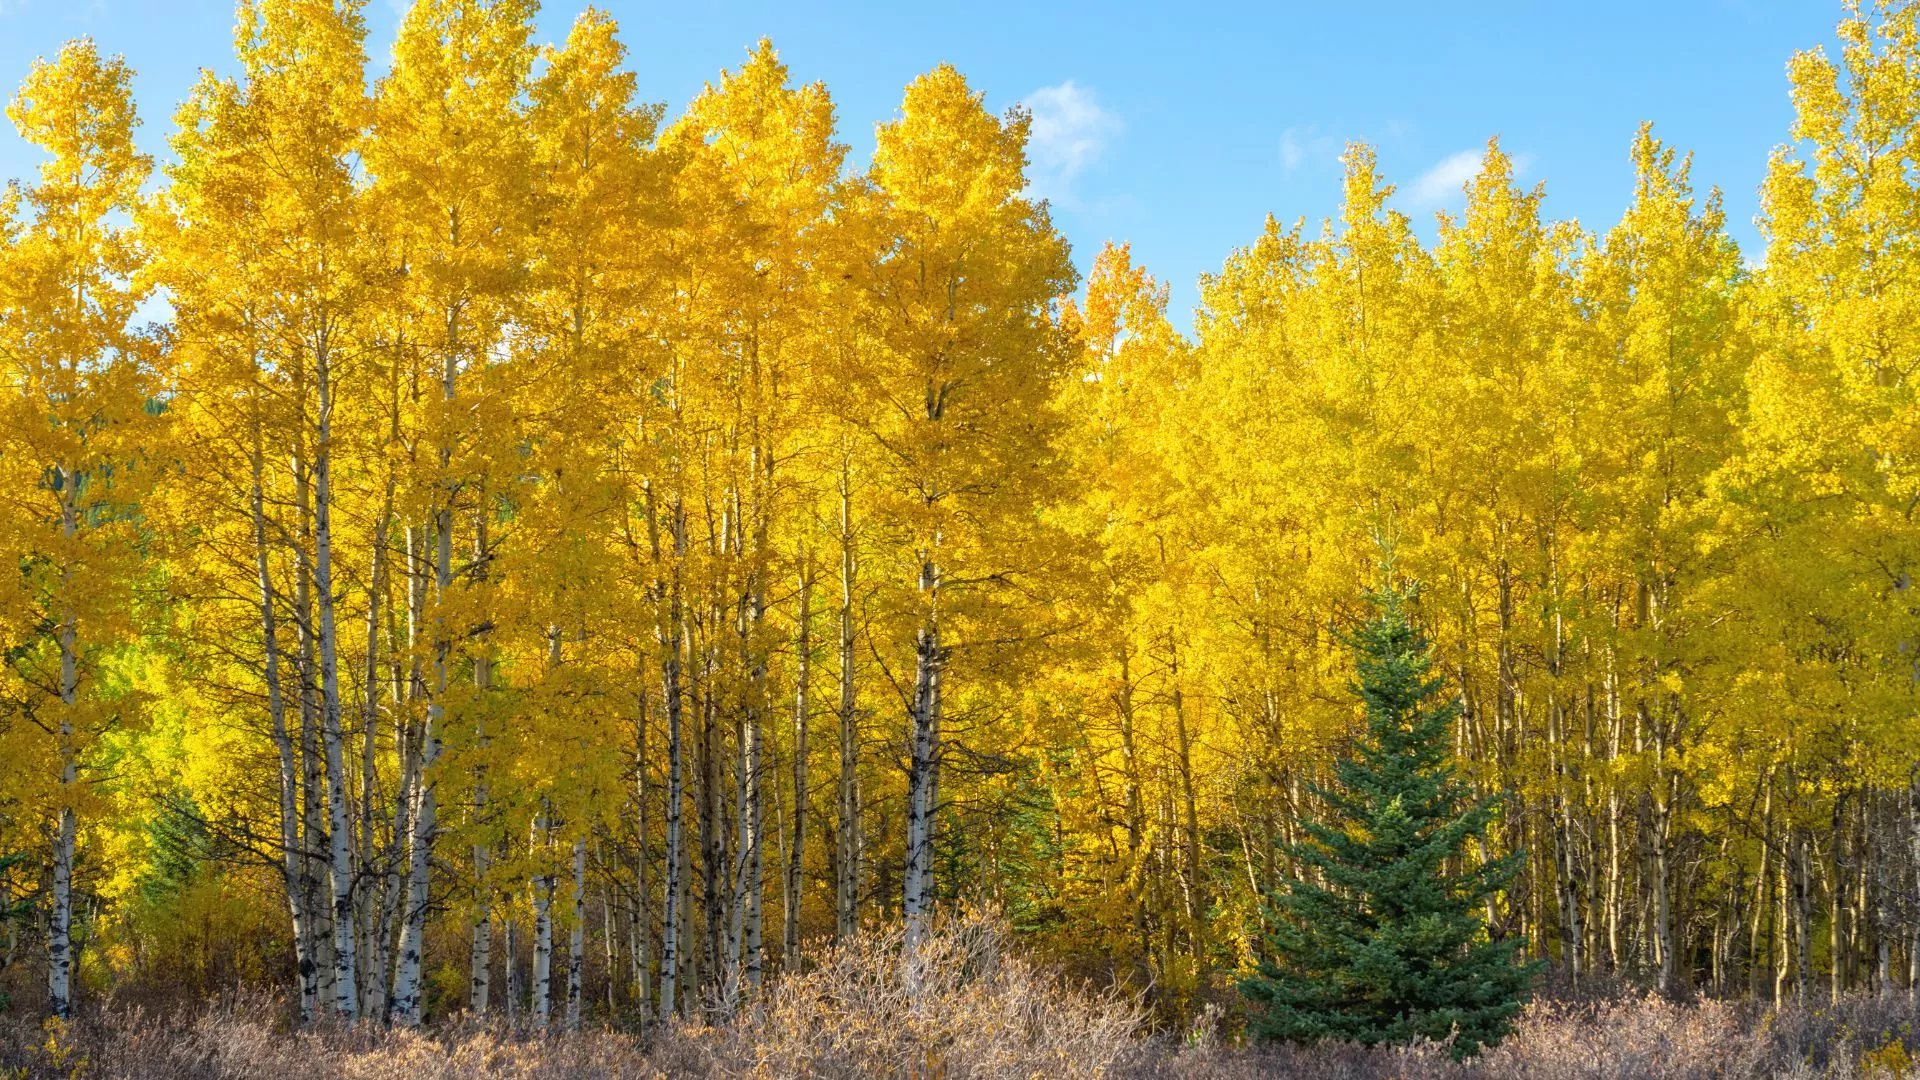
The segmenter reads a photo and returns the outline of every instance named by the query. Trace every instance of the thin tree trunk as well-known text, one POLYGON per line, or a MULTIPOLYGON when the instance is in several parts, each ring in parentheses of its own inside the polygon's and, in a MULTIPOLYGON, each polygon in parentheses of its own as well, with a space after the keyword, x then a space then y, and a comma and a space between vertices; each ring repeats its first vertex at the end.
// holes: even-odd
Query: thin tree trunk
MULTIPOLYGON (((73 806, 78 785, 77 754, 72 716, 77 700, 77 618, 68 600, 58 631, 61 709, 58 731, 61 768, 59 782, 61 796, 55 837, 52 908, 48 927, 49 986, 49 1009, 53 1016, 64 1020, 72 1015, 72 975, 76 959, 73 946, 71 885, 77 838, 77 820, 73 806)), ((62 537, 70 547, 78 528, 74 475, 70 469, 61 477, 62 537)), ((62 568, 62 597, 70 586, 71 568, 62 568)))
POLYGON ((1191 942, 1196 958, 1203 958, 1204 915, 1207 905, 1201 873, 1200 836, 1192 761, 1192 739, 1186 713, 1177 651, 1169 632, 1170 670, 1182 799, 1184 812, 1186 869, 1186 914, 1191 942))
MULTIPOLYGON (((838 823, 836 835, 836 937, 843 942, 857 931, 861 853, 860 846, 860 805, 858 781, 858 742, 855 685, 855 631, 853 617, 853 597, 856 566, 853 547, 849 466, 843 461, 840 489, 841 499, 841 591, 838 620, 839 686, 838 714, 839 728, 838 823)), ((1920 815, 1915 816, 1916 851, 1920 851, 1920 815)))
POLYGON ((583 995, 583 976, 585 952, 585 926, 586 922, 585 899, 586 845, 584 836, 575 838, 572 853, 571 921, 567 976, 565 1030, 569 1032, 577 1031, 580 1025, 583 995))
MULTIPOLYGON (((478 1015, 485 1014, 489 1006, 492 939, 489 830, 486 821, 489 794, 485 766, 483 762, 475 767, 473 810, 477 838, 473 846, 474 880, 474 907, 471 926, 469 1010, 478 1015)), ((483 583, 487 576, 488 543, 485 499, 475 512, 474 577, 483 583)), ((483 701, 492 687, 491 654, 483 640, 476 645, 473 657, 473 681, 476 697, 483 701)), ((480 719, 487 711, 484 707, 475 710, 475 744, 484 750, 489 737, 480 719)))
MULTIPOLYGON (((764 885, 764 727, 760 707, 754 705, 749 707, 745 725, 745 745, 742 752, 745 784, 741 795, 744 844, 740 853, 743 909, 737 917, 743 922, 742 961, 747 984, 755 988, 760 984, 764 966, 764 934, 763 911, 764 885)), ((754 691, 755 700, 764 700, 761 691, 754 691)), ((763 673, 756 681, 764 683, 763 673)))
POLYGON ((799 966, 801 893, 806 833, 805 829, 808 785, 809 688, 811 657, 811 617, 812 567, 803 554, 799 582, 794 721, 793 767, 794 804, 791 847, 788 853, 785 887, 782 964, 787 971, 797 971, 799 966))
MULTIPOLYGON (((434 688, 429 698, 416 781, 417 797, 412 816, 405 909, 394 995, 395 1020, 405 1026, 417 1026, 421 1020, 422 998, 421 974, 428 903, 431 853, 437 826, 436 781, 433 772, 441 750, 441 733, 451 662, 452 642, 443 617, 434 620, 434 688)), ((451 583, 451 510, 443 509, 436 513, 435 584, 443 601, 451 583)))
POLYGON ((1807 847, 1803 832, 1797 828, 1791 828, 1789 838, 1791 867, 1795 966, 1794 970, 1796 999, 1805 1003, 1808 997, 1811 971, 1811 903, 1807 847))
POLYGON ((327 778, 334 955, 334 1007, 337 1014, 351 1023, 359 1013, 352 855, 344 756, 332 552, 332 378, 330 350, 323 340, 315 353, 317 399, 317 442, 313 468, 315 489, 314 584, 319 616, 318 648, 327 778))
MULTIPOLYGON (((617 1014, 618 1003, 617 999, 620 939, 615 923, 615 895, 613 886, 609 882, 601 888, 602 908, 602 936, 606 1014, 610 1019, 617 1014)), ((596 843, 596 859, 604 866, 608 866, 605 847, 596 843)), ((617 859, 612 865, 618 867, 617 859)))
POLYGON ((510 913, 503 918, 503 940, 505 969, 506 1015, 510 1026, 517 1022, 520 1005, 524 993, 517 956, 517 919, 510 913))
POLYGON ((642 1026, 651 1018, 651 1007, 649 980, 651 929, 650 904, 650 839, 648 805, 648 713, 644 679, 637 678, 641 688, 636 696, 637 716, 635 743, 636 777, 636 835, 635 898, 631 913, 630 948, 633 970, 633 991, 642 1026))
POLYGON ((360 866, 367 874, 368 887, 362 907, 360 969, 363 1014, 372 1019, 384 1019, 387 1010, 386 988, 387 955, 382 914, 386 906, 387 874, 369 872, 387 860, 379 850, 376 808, 378 798, 377 763, 378 700, 382 681, 379 676, 381 617, 387 587, 387 546, 393 510, 394 480, 389 476, 380 514, 376 522, 369 585, 362 710, 362 746, 360 810, 360 866))
POLYGON ((1846 984, 1845 941, 1844 926, 1845 917, 1844 906, 1846 869, 1844 856, 1845 830, 1845 794, 1836 797, 1833 811, 1829 855, 1830 886, 1829 891, 1830 1001, 1836 1005, 1844 995, 1846 984))
MULTIPOLYGON (((1657 778, 1650 833, 1652 848, 1654 891, 1652 899, 1655 943, 1659 954, 1661 991, 1669 995, 1676 992, 1677 969, 1674 943, 1671 892, 1671 788, 1662 768, 1657 778)), ((1656 754, 1664 754, 1664 745, 1656 739, 1656 754)))
POLYGON ((939 571, 930 559, 923 562, 919 586, 928 603, 928 614, 916 637, 916 670, 911 729, 906 851, 902 897, 907 950, 915 953, 925 932, 931 898, 932 856, 932 828, 938 755, 939 685, 942 656, 937 617, 939 571))
POLYGON ((279 794, 282 856, 281 867, 291 919, 296 962, 301 1023, 311 1022, 316 1015, 318 988, 307 908, 304 902, 307 890, 303 877, 306 863, 300 851, 298 778, 293 744, 286 721, 264 508, 263 477, 264 471, 259 428, 256 421, 252 461, 251 509, 263 644, 264 677, 272 735, 279 758, 280 775, 279 794))
MULTIPOLYGON (((681 565, 684 552, 684 512, 676 497, 672 527, 674 557, 670 583, 664 587, 668 609, 660 627, 662 684, 668 723, 668 783, 666 809, 666 874, 662 940, 660 1017, 673 1017, 678 989, 684 911, 683 805, 684 801, 683 702, 681 683, 681 565)), ((656 565, 660 565, 661 553, 650 488, 648 492, 648 519, 656 565)))
MULTIPOLYGON (((552 903, 555 888, 554 876, 549 867, 531 882, 534 929, 532 979, 532 1019, 537 1029, 546 1030, 551 1015, 552 903)), ((548 810, 543 809, 535 820, 533 846, 537 863, 546 868, 550 860, 551 823, 548 810)))
MULTIPOLYGON (((705 938, 704 948, 708 979, 716 979, 727 973, 730 919, 728 882, 730 865, 725 848, 724 794, 720 778, 717 687, 718 647, 712 640, 694 638, 689 631, 689 640, 698 642, 699 661, 694 668, 693 699, 697 705, 700 721, 697 764, 700 789, 698 828, 701 854, 702 891, 705 938)), ((719 612, 710 607, 708 626, 723 625, 719 612)))
MULTIPOLYGON (((1920 774, 1916 774, 1907 791, 1908 813, 1909 873, 1911 877, 1912 895, 1920 896, 1920 774)), ((1908 951, 1909 970, 1908 983, 1908 995, 1911 1002, 1920 1003, 1920 911, 1910 915, 1908 951)))
POLYGON ((331 908, 323 894, 328 877, 327 852, 321 849, 326 837, 326 789, 322 743, 323 707, 318 699, 317 619, 312 596, 313 569, 310 552, 314 532, 310 472, 305 456, 304 434, 297 436, 293 466, 299 527, 298 539, 295 544, 294 617, 299 649, 297 662, 300 715, 299 747, 302 811, 301 839, 303 899, 311 932, 309 948, 314 961, 318 1008, 331 1011, 336 1005, 331 908))

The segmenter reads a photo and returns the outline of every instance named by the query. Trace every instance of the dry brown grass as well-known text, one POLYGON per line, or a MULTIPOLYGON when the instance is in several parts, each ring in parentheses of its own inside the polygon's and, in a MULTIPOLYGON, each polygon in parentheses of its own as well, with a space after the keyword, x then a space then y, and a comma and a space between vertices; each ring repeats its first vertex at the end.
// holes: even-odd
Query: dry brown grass
POLYGON ((933 1080, 1109 1077, 1115 1080, 1296 1078, 1306 1080, 1621 1080, 1631 1078, 1920 1077, 1912 1067, 1920 1012, 1906 1001, 1853 1000, 1836 1007, 1771 1012, 1728 1003, 1674 1004, 1651 998, 1533 1006, 1508 1041, 1464 1065, 1450 1061, 1442 1048, 1284 1047, 1256 1050, 1223 1045, 1207 1024, 1182 1039, 1148 1035, 1144 1011, 1131 999, 1069 986, 1008 951, 1004 937, 988 920, 961 920, 928 942, 913 970, 904 968, 898 935, 878 935, 825 955, 817 969, 773 984, 757 1000, 709 1003, 708 1023, 665 1026, 648 1037, 603 1029, 550 1037, 454 1019, 419 1034, 377 1028, 290 1030, 283 1002, 264 996, 238 996, 182 1013, 108 1003, 64 1029, 49 1029, 21 1013, 0 1017, 0 1078, 109 1077, 131 1080, 345 1080, 450 1080, 455 1077, 574 1078, 894 1077, 933 1080))

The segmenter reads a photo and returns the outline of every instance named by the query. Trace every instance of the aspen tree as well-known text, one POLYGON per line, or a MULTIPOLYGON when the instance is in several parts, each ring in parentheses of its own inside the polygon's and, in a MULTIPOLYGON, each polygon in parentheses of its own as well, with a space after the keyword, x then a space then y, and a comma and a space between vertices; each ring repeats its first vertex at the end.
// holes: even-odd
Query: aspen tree
POLYGON ((139 576, 132 517, 150 420, 141 342, 129 326, 146 290, 134 277, 144 257, 136 234, 126 225, 151 162, 133 148, 132 72, 119 58, 102 58, 90 39, 67 43, 52 61, 39 60, 6 110, 23 139, 47 153, 35 184, 9 192, 0 208, 0 266, 8 283, 0 288, 0 455, 6 508, 0 542, 12 570, 1 594, 17 610, 6 617, 4 692, 43 739, 30 759, 52 776, 37 796, 53 817, 46 941, 49 1011, 60 1019, 73 1012, 75 860, 94 744, 136 704, 103 681, 103 666, 133 635, 133 589, 139 576))
POLYGON ((880 128, 870 179, 881 201, 878 213, 893 241, 867 268, 873 300, 869 329, 882 358, 869 378, 884 406, 870 432, 886 456, 886 495, 902 526, 901 565, 910 565, 914 660, 907 741, 908 793, 903 903, 911 949, 923 935, 933 899, 932 867, 943 705, 954 697, 944 678, 960 635, 948 632, 948 623, 990 617, 994 583, 1019 574, 1020 523, 1044 492, 1037 465, 1049 457, 1057 425, 1048 400, 1063 370, 1064 351, 1049 316, 1051 304, 1073 280, 1065 248, 1044 210, 1022 196, 1029 117, 1016 112, 1004 120, 992 116, 957 71, 943 66, 915 80, 907 89, 900 118, 880 128))
MULTIPOLYGON (((485 747, 486 733, 451 725, 448 705, 461 697, 452 682, 461 640, 486 617, 469 603, 485 594, 455 587, 454 534, 460 512, 484 513, 493 440, 505 435, 472 406, 500 343, 507 303, 524 272, 523 244, 531 210, 528 188, 530 148, 522 99, 532 61, 530 0, 422 0, 407 11, 394 52, 394 69, 375 92, 375 123, 365 156, 391 240, 404 261, 412 386, 418 387, 407 506, 431 535, 430 676, 426 724, 409 786, 414 792, 403 926, 392 1007, 399 1023, 418 1024, 430 869, 439 823, 440 755, 451 742, 466 759, 485 747)), ((485 925, 488 881, 477 879, 473 960, 476 970, 486 961, 491 934, 485 925)), ((485 977, 475 976, 476 1003, 485 977)))
POLYGON ((716 570, 737 593, 727 600, 738 645, 738 729, 735 769, 737 848, 730 900, 728 953, 740 962, 749 984, 758 984, 764 968, 763 919, 766 790, 772 777, 766 761, 769 661, 768 592, 776 564, 774 520, 781 512, 782 464, 796 452, 797 406, 806 403, 806 350, 819 344, 820 279, 830 278, 827 215, 838 195, 845 146, 833 141, 833 107, 822 85, 794 88, 770 43, 762 40, 738 72, 726 72, 700 95, 662 140, 669 152, 685 155, 676 179, 683 243, 699 254, 697 287, 688 289, 690 345, 711 357, 702 380, 686 385, 708 424, 721 491, 714 492, 727 535, 712 537, 716 570))

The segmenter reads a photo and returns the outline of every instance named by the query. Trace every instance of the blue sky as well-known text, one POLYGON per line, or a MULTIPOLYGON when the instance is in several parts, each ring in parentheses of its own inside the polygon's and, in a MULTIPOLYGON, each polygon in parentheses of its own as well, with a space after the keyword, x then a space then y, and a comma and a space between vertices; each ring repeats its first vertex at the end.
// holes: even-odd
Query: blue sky
MULTIPOLYGON (((941 60, 958 65, 996 110, 1024 100, 1036 111, 1035 188, 1048 196, 1083 268, 1104 240, 1128 240, 1150 271, 1172 285, 1176 321, 1184 325, 1197 298, 1196 277, 1257 236, 1264 214, 1317 221, 1337 209, 1340 147, 1349 138, 1373 143, 1404 208, 1430 236, 1433 211, 1454 204, 1470 158, 1494 134, 1521 163, 1523 182, 1546 181, 1549 213, 1602 230, 1616 219, 1630 192, 1629 139, 1644 118, 1670 143, 1695 153, 1695 182, 1723 188, 1736 239, 1754 256, 1756 193, 1770 148, 1786 139, 1791 115, 1784 70, 1792 51, 1831 43, 1838 0, 1662 0, 1313 3, 888 3, 600 2, 618 18, 644 95, 677 111, 719 68, 736 66, 757 37, 770 35, 798 80, 827 82, 856 161, 865 162, 875 123, 893 116, 905 83, 941 60)), ((223 0, 0 0, 0 83, 10 88, 65 39, 87 34, 134 65, 146 145, 161 154, 172 111, 203 66, 230 71, 232 4, 223 0)), ((394 2, 370 2, 371 56, 382 69, 398 16, 394 2)), ((0 178, 29 175, 37 158, 8 128, 0 136, 0 178)), ((580 6, 551 0, 539 18, 542 41, 559 41, 580 6)))

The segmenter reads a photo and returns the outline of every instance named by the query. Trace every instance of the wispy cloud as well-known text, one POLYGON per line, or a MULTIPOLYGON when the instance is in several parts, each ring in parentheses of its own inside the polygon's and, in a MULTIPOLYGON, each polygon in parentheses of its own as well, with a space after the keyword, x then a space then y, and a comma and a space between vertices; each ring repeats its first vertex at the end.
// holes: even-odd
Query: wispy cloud
POLYGON ((1074 179, 1097 160, 1124 127, 1118 115, 1102 107, 1093 91, 1070 80, 1031 92, 1022 102, 1032 115, 1028 149, 1031 166, 1031 184, 1038 196, 1070 203, 1074 179))
POLYGON ((1463 150, 1448 156, 1426 171, 1409 186, 1407 196, 1412 203, 1423 206, 1432 206, 1448 201, 1459 195, 1463 186, 1479 173, 1482 160, 1482 150, 1463 150))
POLYGON ((1290 127, 1282 133, 1280 144, 1280 155, 1284 173, 1290 175, 1305 165, 1321 162, 1334 162, 1338 160, 1341 149, 1340 141, 1330 135, 1319 132, 1317 125, 1310 125, 1303 127, 1290 127))

